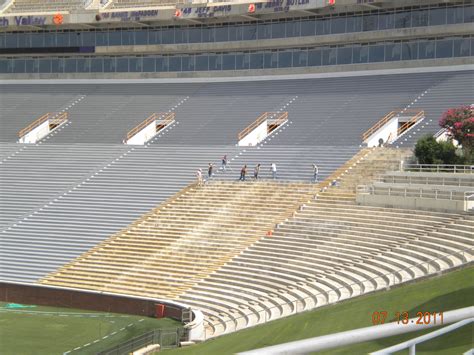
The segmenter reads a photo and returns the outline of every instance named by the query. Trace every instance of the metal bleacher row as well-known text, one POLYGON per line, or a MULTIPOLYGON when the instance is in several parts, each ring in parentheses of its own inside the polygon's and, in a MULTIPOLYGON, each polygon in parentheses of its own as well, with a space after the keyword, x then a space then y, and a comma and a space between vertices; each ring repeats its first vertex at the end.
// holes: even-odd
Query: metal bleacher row
MULTIPOLYGON (((210 161, 218 168, 221 157, 227 153, 230 163, 228 171, 224 174, 217 172, 214 180, 227 180, 216 184, 228 184, 228 180, 236 180, 242 164, 249 164, 249 176, 254 164, 263 163, 261 178, 269 178, 269 163, 276 162, 278 169, 278 179, 309 182, 312 176, 311 163, 318 163, 321 180, 327 177, 359 150, 361 134, 387 112, 396 108, 403 108, 416 99, 421 108, 427 107, 427 119, 436 120, 445 108, 466 103, 471 96, 472 72, 441 72, 435 74, 420 74, 293 80, 173 84, 64 84, 0 85, 0 142, 0 182, 1 196, 0 257, 2 264, 0 279, 16 281, 34 282, 74 259, 130 224, 193 181, 196 169, 205 168, 210 161), (289 112, 289 122, 256 147, 237 147, 237 133, 263 112, 280 110, 289 112), (145 146, 126 146, 121 143, 128 131, 152 112, 176 112, 176 123, 145 146), (38 144, 24 145, 16 143, 17 132, 45 112, 65 111, 69 113, 70 121, 38 144), (437 88, 459 86, 457 96, 437 94, 437 88)), ((224 321, 210 318, 209 334, 218 334, 233 329, 225 326, 228 314, 217 306, 205 308, 196 291, 188 291, 176 297, 204 309, 209 316, 220 317, 221 310, 225 313, 224 321)), ((354 199, 350 195, 336 197, 335 208, 347 205, 341 201, 354 199)), ((277 294, 287 281, 275 281, 275 286, 267 287, 277 294)), ((281 314, 287 315, 293 299, 287 296, 287 304, 281 314)), ((433 127, 426 126, 420 132, 435 133, 433 127)), ((290 291, 294 297, 299 297, 307 291, 290 291)), ((404 242, 419 237, 416 233, 407 237, 404 242)), ((249 298, 252 281, 247 275, 249 298)), ((245 259, 237 259, 231 261, 241 265, 245 259)), ((251 316, 248 321, 238 324, 250 324, 255 321, 251 316)), ((400 267, 417 263, 409 258, 414 263, 399 263, 400 267)), ((420 213, 420 217, 436 214, 420 213)), ((347 209, 356 209, 352 202, 347 209)), ((268 269, 261 274, 272 275, 268 269)), ((371 289, 366 281, 364 289, 371 289)), ((216 290, 215 299, 221 298, 216 290)))
POLYGON ((0 133, 0 142, 15 142, 17 131, 44 113, 67 109, 71 123, 61 133, 47 139, 48 143, 100 143, 121 144, 127 131, 154 112, 174 111, 180 128, 157 139, 153 144, 174 145, 225 145, 237 143, 237 133, 266 111, 288 111, 289 121, 285 133, 268 138, 267 145, 360 145, 361 134, 388 112, 397 108, 402 109, 408 106, 425 110, 426 117, 417 128, 416 135, 438 132, 436 123, 445 108, 470 103, 474 76, 473 72, 440 72, 435 75, 430 73, 351 77, 294 80, 276 80, 214 83, 164 84, 137 84, 57 85, 5 85, 0 87, 2 106, 2 129, 0 133))
POLYGON ((43 12, 72 11, 77 10, 84 9, 85 4, 85 0, 14 0, 12 4, 6 12, 9 13, 28 13, 43 12))
POLYGON ((202 188, 190 187, 96 247, 41 280, 44 284, 174 299, 203 311, 206 316, 206 337, 216 336, 289 315, 447 270, 472 261, 474 218, 467 215, 356 206, 355 201, 355 186, 389 169, 396 168, 407 151, 378 149, 374 151, 363 150, 342 167, 337 174, 348 171, 339 181, 338 186, 320 190, 325 184, 281 184, 265 181, 246 184, 211 183, 202 188))
POLYGON ((107 8, 112 8, 116 9, 121 8, 135 8, 146 7, 171 5, 190 3, 185 0, 113 0, 107 8))

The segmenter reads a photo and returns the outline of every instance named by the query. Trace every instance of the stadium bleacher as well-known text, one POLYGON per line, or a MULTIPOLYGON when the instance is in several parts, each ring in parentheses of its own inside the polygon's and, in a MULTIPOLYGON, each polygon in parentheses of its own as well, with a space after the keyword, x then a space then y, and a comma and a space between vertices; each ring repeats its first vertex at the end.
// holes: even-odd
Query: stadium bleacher
POLYGON ((469 73, 441 72, 435 76, 427 74, 375 76, 325 79, 175 84, 17 85, 1 85, 0 90, 3 110, 0 114, 2 150, 2 187, 10 198, 21 190, 22 203, 2 204, 4 230, 2 237, 12 248, 5 257, 3 277, 13 280, 34 281, 121 229, 192 181, 197 167, 205 168, 210 161, 218 170, 222 155, 227 154, 230 165, 226 174, 218 174, 217 179, 236 180, 243 165, 248 164, 250 176, 256 163, 262 163, 261 178, 270 178, 270 163, 277 163, 278 178, 283 180, 312 181, 311 164, 317 163, 320 170, 320 179, 324 179, 359 150, 360 134, 390 109, 405 107, 419 95, 430 89, 417 103, 432 107, 426 119, 435 119, 444 108, 464 102, 469 95, 469 73), (265 110, 284 110, 289 112, 289 122, 256 147, 236 147, 238 132, 265 110), (125 147, 121 144, 127 131, 153 112, 171 110, 176 113, 176 123, 146 145, 125 147), (16 145, 17 132, 44 112, 60 112, 65 110, 69 113, 69 122, 35 145, 16 145), (456 96, 430 96, 436 87, 446 84, 459 87, 456 96), (80 243, 77 247, 68 251, 49 249, 50 243, 67 242, 72 236, 80 243), (23 241, 28 239, 31 256, 38 261, 20 267, 23 241), (23 176, 29 177, 21 184, 12 184, 23 176), (43 168, 38 168, 34 162, 43 161, 43 168), (49 254, 49 261, 44 258, 43 253, 49 254))
MULTIPOLYGON (((122 311, 146 316, 171 317, 181 322, 182 329, 174 333, 173 344, 187 345, 284 317, 471 266, 474 260, 474 176, 471 165, 433 173, 414 162, 413 149, 420 136, 437 134, 441 115, 449 108, 473 104, 474 4, 469 0, 377 1, 323 1, 209 2, 197 0, 0 0, 0 277, 2 302, 13 302, 12 313, 21 305, 67 306, 88 309, 87 300, 100 312, 122 311), (242 166, 247 166, 247 181, 238 181, 242 166), (259 179, 253 179, 254 167, 260 165, 259 179), (201 170, 205 180, 201 187, 196 178, 201 170), (207 177, 208 163, 213 164, 213 176, 207 177), (222 157, 227 156, 226 169, 221 168, 222 157), (276 177, 270 170, 276 164, 276 177), (59 294, 47 300, 46 294, 59 294)), ((99 319, 99 338, 66 348, 64 354, 107 344, 141 331, 132 324, 106 335, 99 319)), ((427 313, 448 311, 461 286, 438 308, 427 313)), ((427 292, 416 304, 440 303, 427 292)))
POLYGON ((0 279, 90 289, 172 299, 201 310, 206 316, 206 337, 211 337, 458 267, 472 260, 472 237, 474 219, 469 215, 356 205, 356 187, 400 166, 409 153, 402 149, 361 149, 361 134, 392 109, 417 108, 426 110, 426 119, 412 130, 403 146, 413 147, 415 134, 435 133, 437 117, 448 107, 460 105, 471 99, 472 71, 350 77, 224 82, 157 83, 1 85, 0 142, 1 231, 0 279), (237 133, 266 111, 288 112, 290 120, 254 147, 237 147, 237 133), (145 145, 123 145, 127 131, 153 112, 174 112, 177 120, 145 145), (18 131, 46 112, 68 112, 69 121, 36 144, 18 144, 18 131), (205 175, 208 162, 215 166, 213 179, 202 189, 189 188, 199 167, 205 175), (259 162, 261 182, 235 184, 244 163, 248 166, 248 180, 259 162), (320 184, 311 184, 313 163, 318 164, 320 184), (220 171, 220 160, 225 153, 230 160, 225 173, 220 171), (276 162, 278 182, 271 182, 270 164, 276 162), (148 279, 151 271, 154 276, 153 285, 138 281, 148 279), (215 230, 223 230, 224 241, 215 230))
POLYGON ((373 151, 362 151, 342 167, 339 171, 351 170, 339 179, 338 185, 319 193, 319 186, 310 184, 280 185, 266 181, 248 184, 211 183, 203 188, 190 188, 142 218, 125 230, 117 234, 42 280, 45 284, 132 294, 171 298, 202 310, 207 317, 207 338, 312 308, 381 289, 455 267, 472 260, 472 242, 471 233, 474 229, 474 218, 464 215, 356 206, 355 201, 355 188, 358 183, 398 165, 406 151, 381 149, 373 151), (257 233, 246 231, 246 227, 257 228, 257 233), (151 277, 153 282, 136 282, 151 277), (275 222, 282 219, 287 219, 274 228, 275 222), (272 234, 265 236, 268 229, 274 229, 272 234), (291 213, 299 205, 297 212, 291 213))
POLYGON ((11 6, 8 8, 7 13, 34 13, 68 11, 84 9, 85 0, 14 0, 11 6))
POLYGON ((427 88, 427 93, 423 92, 423 95, 411 103, 409 108, 414 109, 423 109, 428 116, 422 122, 404 135, 400 136, 397 140, 393 142, 393 146, 408 147, 414 146, 419 138, 426 134, 435 134, 439 129, 438 123, 442 113, 448 108, 471 104, 473 99, 465 95, 474 91, 474 77, 472 73, 460 73, 452 77, 447 79, 434 86, 427 88))
POLYGON ((178 130, 162 136, 155 144, 174 145, 224 145, 237 143, 237 133, 257 118, 262 112, 283 110, 289 112, 289 123, 284 134, 272 137, 268 144, 295 145, 357 145, 361 143, 360 135, 389 111, 408 107, 426 110, 426 118, 412 131, 395 143, 413 146, 416 137, 438 131, 437 120, 446 107, 456 106, 470 101, 474 76, 471 72, 441 72, 434 75, 428 73, 357 77, 357 81, 350 77, 323 79, 217 83, 163 84, 35 85, 27 87, 23 85, 10 85, 0 87, 3 111, 0 115, 7 116, 0 138, 2 142, 15 141, 15 133, 45 112, 58 112, 67 107, 71 123, 59 134, 47 139, 51 143, 122 143, 126 132, 154 112, 173 110, 180 125, 178 130), (46 89, 52 95, 42 94, 46 89), (9 129, 13 121, 16 126, 9 129))
POLYGON ((474 207, 473 199, 474 193, 474 179, 473 168, 469 166, 457 166, 464 169, 454 173, 455 166, 446 166, 444 170, 452 172, 441 172, 431 171, 428 167, 423 171, 412 171, 388 172, 384 174, 378 179, 367 185, 359 186, 358 203, 365 204, 392 207, 406 207, 411 206, 419 209, 443 211, 448 212, 467 212, 474 207))
POLYGON ((133 8, 149 7, 156 6, 168 6, 166 5, 172 6, 178 4, 185 4, 189 2, 182 0, 112 0, 107 8, 110 9, 133 8))

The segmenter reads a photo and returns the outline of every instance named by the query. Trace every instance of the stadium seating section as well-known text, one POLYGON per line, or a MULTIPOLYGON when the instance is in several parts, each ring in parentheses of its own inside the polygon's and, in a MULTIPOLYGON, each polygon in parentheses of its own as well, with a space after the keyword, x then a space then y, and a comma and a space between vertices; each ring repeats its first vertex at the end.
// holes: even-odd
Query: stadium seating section
POLYGON ((85 0, 14 0, 12 6, 8 8, 7 12, 12 13, 26 13, 49 12, 68 11, 84 9, 85 0))
MULTIPOLYGON (((471 103, 473 72, 447 72, 359 76, 325 78, 223 82, 82 84, 0 84, 0 188, 2 192, 0 203, 0 279, 169 298, 202 310, 206 316, 207 336, 214 336, 454 268, 472 261, 474 218, 468 214, 445 213, 356 205, 356 187, 382 177, 389 184, 404 176, 390 171, 397 170, 418 137, 438 131, 437 120, 446 108, 471 103), (406 108, 424 110, 427 117, 394 143, 392 149, 361 148, 361 135, 389 111, 406 108), (237 134, 264 112, 288 111, 289 120, 255 147, 237 147, 237 134), (122 144, 127 132, 154 112, 174 112, 177 120, 141 147, 122 144), (35 144, 17 144, 18 132, 46 112, 68 112, 69 121, 35 144), (237 182, 241 166, 247 163, 249 181, 255 164, 262 163, 261 181, 237 182), (214 163, 214 176, 202 187, 194 186, 196 170, 201 167, 206 178, 208 163, 214 163), (312 183, 312 163, 319 164, 319 184, 312 183), (270 163, 277 164, 277 181, 271 180, 270 163), (220 160, 226 154, 229 161, 226 171, 220 171, 220 160)), ((465 188, 472 188, 472 180, 467 180, 465 188)))
MULTIPOLYGON (((6 13, 31 13, 75 11, 83 10, 92 3, 85 0, 14 0, 11 6, 7 8, 6 13)), ((100 0, 99 6, 104 9, 113 9, 140 8, 158 6, 175 6, 178 4, 185 4, 189 2, 182 0, 100 0)))
POLYGON ((45 284, 175 299, 204 311, 207 316, 209 337, 240 329, 266 321, 391 286, 452 268, 472 260, 472 238, 474 218, 462 215, 356 206, 354 186, 388 169, 397 167, 405 152, 382 149, 374 152, 363 151, 341 169, 353 168, 339 180, 339 185, 318 193, 318 186, 310 184, 277 184, 265 181, 245 184, 211 183, 203 188, 194 187, 181 193, 127 228, 41 281, 45 284))
POLYGON ((159 6, 163 6, 170 5, 171 6, 179 4, 184 4, 188 3, 184 0, 115 0, 111 2, 108 8, 137 8, 144 7, 159 6))

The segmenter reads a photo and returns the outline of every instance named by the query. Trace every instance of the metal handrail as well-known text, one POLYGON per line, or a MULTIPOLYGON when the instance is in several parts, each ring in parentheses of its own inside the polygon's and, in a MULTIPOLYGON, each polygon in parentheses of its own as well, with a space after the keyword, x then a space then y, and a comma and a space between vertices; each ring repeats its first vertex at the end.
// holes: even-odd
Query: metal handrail
POLYGON ((154 121, 155 121, 161 118, 164 122, 167 125, 175 120, 175 113, 165 113, 161 112, 163 113, 155 113, 151 114, 148 118, 143 121, 136 126, 127 133, 127 140, 129 139, 139 132, 154 121))
POLYGON ((376 191, 374 185, 358 185, 356 188, 356 193, 361 194, 366 194, 384 196, 400 196, 400 194, 404 197, 411 197, 428 198, 438 200, 465 201, 469 201, 474 200, 474 191, 460 191, 454 190, 426 189, 414 187, 398 187, 388 186, 381 190, 376 191), (463 197, 461 198, 456 198, 456 195, 463 197))
MULTIPOLYGON (((265 347, 239 353, 236 355, 272 355, 295 354, 304 354, 315 353, 324 350, 335 349, 352 345, 400 335, 431 328, 441 326, 441 322, 437 323, 418 323, 418 318, 410 318, 407 324, 401 324, 397 321, 389 323, 381 324, 318 336, 311 338, 284 343, 265 347)), ((471 306, 443 312, 443 320, 442 324, 447 324, 456 323, 442 329, 412 340, 405 343, 420 339, 427 340, 440 334, 456 329, 466 324, 468 319, 473 320, 472 316, 474 311, 474 307, 471 306)), ((370 355, 387 355, 404 348, 390 347, 391 352, 386 352, 387 349, 371 353, 370 355)), ((415 351, 410 349, 410 355, 414 355, 415 351)))
POLYGON ((468 202, 469 201, 474 201, 474 191, 468 191, 464 193, 464 201, 468 202))
POLYGON ((362 134, 362 138, 364 142, 368 137, 369 137, 376 131, 397 115, 398 111, 391 111, 374 124, 374 125, 362 134))
MULTIPOLYGON (((362 139, 364 142, 374 133, 383 126, 389 121, 395 117, 398 116, 408 113, 416 114, 411 118, 418 116, 422 112, 424 117, 424 111, 422 111, 414 109, 405 109, 403 110, 399 109, 395 109, 390 112, 383 117, 378 121, 375 124, 362 134, 362 139)), ((400 134, 400 130, 399 133, 397 134, 400 134)))
POLYGON ((275 116, 276 116, 275 121, 277 124, 281 124, 284 121, 288 119, 288 112, 264 112, 264 113, 260 115, 257 119, 245 128, 240 132, 238 134, 238 140, 240 140, 248 134, 266 120, 275 116))
POLYGON ((401 167, 401 171, 407 171, 407 172, 411 171, 424 172, 422 171, 431 172, 435 172, 464 173, 469 173, 474 174, 474 165, 457 165, 451 164, 453 165, 447 164, 403 164, 401 167))
MULTIPOLYGON (((431 266, 435 261, 450 260, 450 257, 460 255, 464 258, 464 254, 468 252, 471 253, 474 251, 474 247, 466 248, 454 253, 446 254, 445 256, 431 259, 403 268, 395 270, 389 273, 385 273, 379 276, 370 278, 357 282, 349 283, 343 286, 326 291, 313 294, 312 297, 307 297, 291 302, 295 314, 305 311, 305 307, 302 307, 302 309, 298 310, 298 303, 300 305, 312 300, 318 296, 325 296, 328 301, 328 304, 338 302, 339 298, 335 301, 329 303, 329 297, 331 293, 338 295, 339 291, 355 286, 360 286, 365 282, 374 282, 377 280, 382 280, 386 283, 385 287, 374 289, 361 294, 368 294, 376 292, 382 289, 388 288, 396 284, 401 284, 405 282, 401 281, 395 282, 400 279, 400 272, 422 267, 426 268, 427 273, 422 276, 414 276, 412 280, 432 274, 437 274, 438 272, 435 267, 431 266)), ((245 325, 239 327, 239 324, 245 324, 245 322, 238 322, 239 319, 243 319, 256 314, 251 312, 252 313, 245 314, 245 316, 235 317, 231 320, 226 321, 225 324, 231 324, 235 327, 234 330, 235 331, 245 328, 245 325)), ((280 309, 277 305, 273 307, 263 307, 263 317, 265 322, 271 319, 268 315, 272 314, 272 310, 280 309)), ((285 302, 278 305, 281 306, 289 305, 285 302)))
POLYGON ((41 116, 26 127, 21 130, 18 132, 18 136, 21 138, 22 137, 31 131, 35 128, 39 126, 43 123, 48 120, 51 114, 52 113, 47 113, 41 116))
POLYGON ((389 355, 402 350, 406 349, 410 349, 409 352, 411 354, 415 354, 416 349, 416 345, 435 338, 447 333, 451 332, 464 326, 474 322, 474 318, 468 318, 450 325, 443 328, 421 336, 415 338, 375 352, 372 352, 371 355, 389 355))
POLYGON ((389 173, 385 175, 372 179, 372 183, 375 182, 397 184, 406 184, 410 185, 414 184, 423 185, 433 185, 466 187, 470 187, 472 185, 462 185, 463 182, 474 182, 470 177, 448 176, 450 177, 442 176, 428 176, 406 175, 393 175, 389 173))
POLYGON ((446 132, 447 132, 447 129, 446 128, 442 128, 432 136, 436 139, 440 137, 446 132))
POLYGON ((423 110, 421 111, 420 111, 406 122, 398 128, 397 135, 398 136, 409 128, 421 119, 425 117, 425 114, 423 110))
POLYGON ((279 126, 284 123, 284 122, 288 120, 288 112, 283 112, 283 113, 271 122, 271 124, 279 126))
POLYGON ((68 113, 66 112, 64 112, 60 114, 55 115, 57 116, 50 117, 50 123, 59 124, 60 124, 67 120, 68 118, 68 113))

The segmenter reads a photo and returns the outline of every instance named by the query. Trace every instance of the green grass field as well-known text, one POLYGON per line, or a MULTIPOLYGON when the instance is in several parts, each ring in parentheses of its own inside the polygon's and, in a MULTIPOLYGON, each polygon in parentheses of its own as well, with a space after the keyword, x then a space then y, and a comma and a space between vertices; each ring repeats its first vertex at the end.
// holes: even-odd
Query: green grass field
MULTIPOLYGON (((391 316, 389 320, 393 321, 397 311, 409 311, 410 316, 419 311, 439 312, 473 305, 474 295, 474 267, 463 269, 443 276, 396 288, 389 291, 380 292, 290 317, 217 338, 188 348, 168 350, 168 354, 174 352, 178 355, 191 354, 229 354, 292 341, 354 329, 373 325, 371 316, 374 311, 387 311, 391 316)), ((416 349, 418 354, 461 354, 474 346, 473 337, 473 326, 471 325, 422 345, 416 349)), ((396 344, 420 335, 425 332, 415 332, 410 334, 328 351, 323 354, 363 354, 396 344)))
POLYGON ((135 336, 142 334, 149 330, 163 328, 167 329, 181 327, 180 323, 170 319, 158 319, 136 316, 88 311, 64 308, 46 307, 41 306, 28 308, 7 308, 6 303, 0 303, 0 354, 5 355, 44 355, 62 354, 70 351, 71 354, 95 354, 99 351, 109 348, 135 336))

